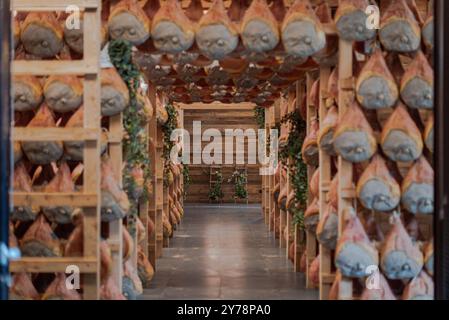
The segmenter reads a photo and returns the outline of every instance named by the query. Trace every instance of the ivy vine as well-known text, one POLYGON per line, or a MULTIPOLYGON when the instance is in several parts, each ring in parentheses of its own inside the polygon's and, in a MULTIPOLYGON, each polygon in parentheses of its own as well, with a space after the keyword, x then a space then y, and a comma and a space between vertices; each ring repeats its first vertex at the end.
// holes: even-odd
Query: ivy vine
POLYGON ((188 165, 184 164, 183 167, 183 199, 186 200, 187 196, 187 191, 191 183, 190 171, 188 165))
POLYGON ((172 132, 177 128, 178 124, 177 116, 178 118, 178 113, 176 109, 171 102, 166 104, 165 108, 169 117, 162 127, 164 144, 163 148, 164 168, 164 184, 167 184, 168 165, 170 160, 170 153, 175 144, 175 142, 170 139, 172 132))
POLYGON ((209 192, 209 199, 213 201, 221 200, 224 196, 224 194, 222 190, 223 176, 221 172, 217 171, 214 174, 216 179, 215 183, 214 183, 209 192))
POLYGON ((265 108, 258 106, 257 105, 254 109, 255 116, 257 124, 260 129, 264 129, 265 127, 265 108))
POLYGON ((248 195, 246 187, 247 183, 247 175, 245 172, 236 170, 236 172, 235 170, 229 179, 228 178, 228 183, 232 182, 233 184, 234 182, 234 198, 237 199, 247 199, 248 195))

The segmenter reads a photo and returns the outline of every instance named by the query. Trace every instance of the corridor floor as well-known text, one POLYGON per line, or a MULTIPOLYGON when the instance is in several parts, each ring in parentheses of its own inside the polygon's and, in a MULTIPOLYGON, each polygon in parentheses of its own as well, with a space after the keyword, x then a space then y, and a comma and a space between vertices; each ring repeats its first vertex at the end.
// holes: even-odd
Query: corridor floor
POLYGON ((150 289, 145 289, 140 299, 150 300, 157 299, 318 299, 318 291, 305 289, 304 274, 292 272, 292 264, 285 258, 285 249, 280 249, 277 243, 267 231, 258 206, 234 205, 186 205, 183 222, 170 241, 170 248, 164 248, 163 255, 157 262, 157 270, 150 289))

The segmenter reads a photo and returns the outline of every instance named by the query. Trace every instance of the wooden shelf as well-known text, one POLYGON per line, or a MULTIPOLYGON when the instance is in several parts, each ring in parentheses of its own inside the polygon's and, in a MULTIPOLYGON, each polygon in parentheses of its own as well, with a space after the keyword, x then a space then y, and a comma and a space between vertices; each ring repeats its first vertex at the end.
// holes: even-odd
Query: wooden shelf
POLYGON ((47 0, 43 1, 31 0, 12 0, 11 6, 12 10, 19 11, 65 11, 68 6, 75 6, 81 9, 94 9, 98 8, 101 4, 96 0, 47 0))
POLYGON ((89 207, 96 207, 98 199, 97 195, 93 193, 55 193, 55 194, 40 192, 27 193, 23 192, 12 192, 14 206, 43 206, 51 204, 53 206, 61 206, 68 205, 66 206, 89 207))
POLYGON ((57 272, 65 272, 67 267, 71 265, 77 266, 81 273, 96 273, 98 268, 98 260, 94 257, 24 257, 18 260, 10 262, 10 272, 50 273, 57 272))
POLYGON ((93 75, 99 73, 99 65, 90 64, 85 61, 81 60, 53 60, 49 61, 45 60, 44 61, 38 60, 17 60, 12 62, 12 73, 15 75, 33 75, 37 76, 54 75, 93 75))
POLYGON ((13 141, 94 141, 99 140, 101 132, 99 128, 63 128, 65 127, 58 128, 26 127, 15 127, 12 131, 12 137, 13 141))

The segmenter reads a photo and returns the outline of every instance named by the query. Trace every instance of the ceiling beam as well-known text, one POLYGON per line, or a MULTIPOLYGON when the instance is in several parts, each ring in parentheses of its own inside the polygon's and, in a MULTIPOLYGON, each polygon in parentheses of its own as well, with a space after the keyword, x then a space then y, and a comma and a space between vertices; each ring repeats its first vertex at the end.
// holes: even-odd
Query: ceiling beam
POLYGON ((256 104, 248 102, 243 102, 245 103, 233 103, 229 104, 219 103, 212 103, 208 104, 204 103, 193 103, 191 104, 177 103, 178 107, 183 110, 199 110, 197 109, 204 110, 252 110, 255 108, 256 104))

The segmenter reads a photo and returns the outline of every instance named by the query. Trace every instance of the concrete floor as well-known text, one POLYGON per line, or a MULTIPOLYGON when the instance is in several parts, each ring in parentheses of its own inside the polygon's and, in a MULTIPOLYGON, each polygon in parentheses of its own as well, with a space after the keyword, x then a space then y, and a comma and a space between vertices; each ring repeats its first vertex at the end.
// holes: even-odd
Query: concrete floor
POLYGON ((151 288, 145 290, 140 299, 148 300, 157 299, 307 299, 318 299, 318 291, 305 289, 305 278, 303 274, 293 272, 292 265, 285 257, 285 249, 281 250, 266 229, 258 206, 234 205, 186 205, 183 221, 170 243, 170 248, 165 248, 163 252, 164 256, 157 261, 157 270, 151 288))

